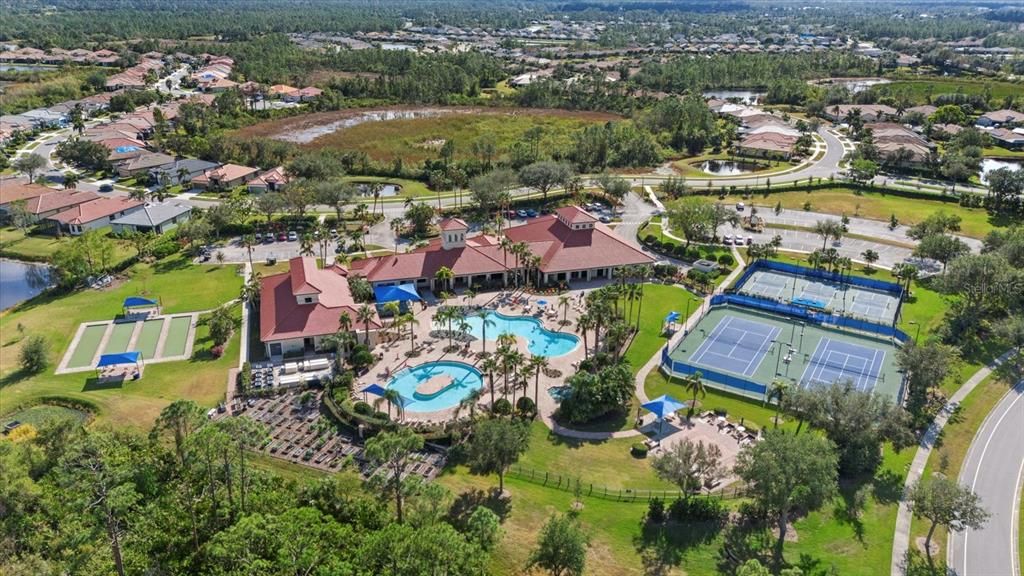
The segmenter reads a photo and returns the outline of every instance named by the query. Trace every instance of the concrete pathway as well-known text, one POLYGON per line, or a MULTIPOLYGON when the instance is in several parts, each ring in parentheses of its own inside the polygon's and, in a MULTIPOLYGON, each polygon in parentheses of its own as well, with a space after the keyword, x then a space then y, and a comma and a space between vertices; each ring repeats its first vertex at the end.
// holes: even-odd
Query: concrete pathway
MULTIPOLYGON (((905 481, 905 490, 916 483, 922 476, 929 457, 941 432, 951 415, 950 410, 943 410, 938 414, 921 439, 917 451, 908 471, 905 481)), ((908 501, 901 495, 896 522, 892 551, 890 572, 891 576, 902 576, 904 572, 904 562, 909 546, 912 512, 908 501)), ((1012 352, 1007 352, 975 373, 949 398, 949 404, 961 402, 994 370, 1009 358, 1012 352)))

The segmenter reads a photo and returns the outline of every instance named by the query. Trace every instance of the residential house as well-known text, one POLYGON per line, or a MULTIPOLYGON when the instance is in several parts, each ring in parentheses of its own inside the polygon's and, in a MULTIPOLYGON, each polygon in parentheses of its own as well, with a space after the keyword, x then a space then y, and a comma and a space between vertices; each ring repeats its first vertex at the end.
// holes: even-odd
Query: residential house
POLYGON ((997 128, 987 132, 993 139, 998 146, 1012 150, 1019 150, 1024 149, 1024 129, 1019 128, 1012 130, 1005 128, 997 128))
POLYGON ((49 187, 31 182, 26 179, 18 178, 5 178, 0 180, 0 213, 7 213, 11 204, 15 202, 22 201, 28 202, 29 200, 54 191, 54 189, 49 187))
POLYGON ((178 201, 169 200, 162 202, 145 204, 141 209, 110 221, 114 233, 137 232, 161 234, 190 219, 192 206, 178 201))
POLYGON ((180 158, 171 165, 149 170, 149 176, 150 182, 159 183, 162 177, 166 177, 169 186, 180 185, 185 185, 189 183, 196 177, 210 170, 217 168, 219 164, 203 160, 190 158, 180 158))
POLYGON ((1007 124, 1024 124, 1024 113, 1013 111, 1015 110, 1003 109, 984 114, 977 119, 976 125, 982 127, 1000 127, 1007 124))
POLYGON ((125 197, 100 197, 71 207, 48 217, 47 221, 53 222, 58 233, 66 232, 72 235, 79 235, 88 230, 100 228, 109 225, 111 221, 142 209, 145 202, 125 197))
POLYGON ((351 330, 358 339, 367 333, 371 342, 375 340, 378 332, 383 326, 374 308, 373 318, 365 323, 359 320, 357 315, 360 305, 356 303, 351 293, 347 277, 350 272, 338 264, 322 269, 317 267, 316 259, 309 257, 297 257, 289 260, 289 272, 266 277, 261 280, 260 311, 260 340, 266 348, 266 354, 272 358, 313 352, 327 348, 326 338, 339 330, 339 317, 346 315, 351 319, 351 330))
POLYGON ((151 170, 166 170, 176 162, 175 158, 167 154, 156 152, 145 151, 137 156, 126 159, 116 163, 115 168, 119 176, 123 178, 127 178, 149 173, 151 170))
MULTIPOLYGON (((47 192, 19 199, 25 201, 25 207, 33 222, 43 220, 60 212, 86 202, 99 198, 97 194, 89 191, 57 190, 47 188, 47 192)), ((0 204, 0 208, 9 211, 11 203, 5 201, 0 204)))
POLYGON ((194 187, 206 189, 231 189, 244 183, 250 178, 254 176, 258 173, 258 169, 250 167, 231 164, 225 164, 215 168, 210 169, 199 175, 192 178, 192 183, 194 187))
POLYGON ((890 117, 896 116, 896 110, 888 105, 862 104, 851 104, 847 105, 841 105, 827 106, 824 111, 824 116, 830 120, 837 122, 845 122, 851 112, 858 110, 863 121, 868 122, 882 121, 890 117))
POLYGON ((289 178, 285 171, 283 166, 279 166, 263 172, 248 181, 247 186, 249 193, 254 194, 258 194, 270 191, 271 192, 279 191, 289 182, 289 178))

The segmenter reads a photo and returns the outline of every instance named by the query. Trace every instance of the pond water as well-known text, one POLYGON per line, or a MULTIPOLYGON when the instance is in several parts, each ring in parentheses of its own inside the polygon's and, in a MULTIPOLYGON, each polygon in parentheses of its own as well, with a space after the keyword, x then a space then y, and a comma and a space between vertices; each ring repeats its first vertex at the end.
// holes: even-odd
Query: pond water
POLYGON ((429 108, 401 110, 379 110, 363 112, 321 125, 297 129, 272 136, 274 139, 301 144, 309 143, 318 138, 337 131, 353 127, 368 122, 381 122, 385 121, 440 117, 449 114, 457 113, 458 110, 429 108))
POLYGON ((891 83, 891 80, 880 78, 860 78, 856 79, 830 79, 817 82, 812 82, 825 87, 833 85, 845 87, 851 94, 856 94, 868 90, 874 86, 891 83))
POLYGON ((1003 168, 1007 168, 1014 171, 1020 171, 1024 165, 1024 161, 1016 160, 1002 160, 987 158, 982 160, 981 165, 981 170, 979 175, 981 183, 988 184, 987 175, 991 172, 1003 168))
POLYGON ((756 105, 765 94, 747 90, 713 90, 711 91, 705 91, 702 95, 706 98, 713 98, 725 100, 730 100, 734 99, 739 100, 742 104, 756 105))
POLYGON ((416 49, 415 45, 399 43, 387 42, 383 42, 379 45, 382 50, 399 51, 411 51, 416 49))
POLYGON ((712 174, 728 176, 749 173, 755 171, 758 167, 756 164, 749 162, 726 160, 709 160, 702 162, 699 166, 700 170, 707 173, 712 174))
POLYGON ((10 71, 15 72, 30 72, 35 71, 58 70, 56 66, 49 65, 33 64, 11 63, 0 63, 0 72, 6 72, 10 71))
MULTIPOLYGON (((384 183, 381 189, 380 194, 381 197, 396 196, 401 192, 401 186, 396 184, 388 183, 384 183)), ((365 182, 354 182, 359 193, 366 196, 372 196, 371 183, 365 182)))
POLYGON ((5 310, 37 295, 50 285, 49 268, 44 265, 5 259, 0 259, 0 310, 5 310))

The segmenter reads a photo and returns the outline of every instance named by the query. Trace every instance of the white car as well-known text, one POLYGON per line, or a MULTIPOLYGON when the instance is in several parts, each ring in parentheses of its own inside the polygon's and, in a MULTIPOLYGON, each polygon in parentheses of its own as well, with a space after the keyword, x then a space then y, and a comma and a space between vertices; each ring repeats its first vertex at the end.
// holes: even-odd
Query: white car
POLYGON ((745 204, 742 202, 737 202, 735 206, 736 210, 741 212, 745 210, 745 204))
POLYGON ((733 241, 732 235, 731 234, 727 234, 723 236, 723 243, 726 245, 732 245, 733 241))

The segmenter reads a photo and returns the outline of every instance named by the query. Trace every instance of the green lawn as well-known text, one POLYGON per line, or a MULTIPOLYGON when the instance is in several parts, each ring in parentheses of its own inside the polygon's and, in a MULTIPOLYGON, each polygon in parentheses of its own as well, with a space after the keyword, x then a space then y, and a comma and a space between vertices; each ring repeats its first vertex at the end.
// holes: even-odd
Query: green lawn
POLYGON ((1024 150, 1011 150, 1000 147, 987 147, 982 150, 983 157, 988 157, 1012 159, 1024 159, 1024 150))
POLYGON ((879 94, 887 94, 906 93, 911 100, 920 104, 926 103, 929 96, 934 96, 959 92, 965 94, 982 94, 986 88, 990 91, 991 97, 997 100, 1001 100, 1007 96, 1020 94, 1024 89, 1024 84, 967 78, 925 78, 917 79, 897 80, 891 83, 873 86, 872 90, 879 94))
MULTIPOLYGON (((72 241, 69 236, 60 237, 49 234, 35 233, 30 229, 28 233, 14 227, 2 227, 0 231, 0 255, 18 259, 33 261, 45 261, 50 259, 53 255, 63 244, 72 241)), ((134 254, 130 243, 115 239, 115 249, 114 258, 115 262, 120 262, 134 254)))
MULTIPOLYGON (((667 342, 668 336, 662 332, 664 318, 672 311, 676 311, 682 316, 686 315, 688 301, 691 315, 701 305, 703 299, 682 288, 673 285, 655 284, 644 284, 644 294, 642 305, 634 304, 633 314, 640 314, 640 329, 624 356, 630 363, 635 374, 667 342)), ((629 313, 629 304, 625 304, 629 313)))
MULTIPOLYGON (((53 371, 81 322, 109 319, 121 312, 121 303, 125 297, 142 293, 160 298, 165 314, 210 309, 237 297, 242 282, 234 267, 192 266, 186 256, 175 256, 152 265, 138 264, 129 269, 127 280, 103 291, 87 290, 60 296, 42 296, 26 302, 0 315, 0 388, 3 397, 1 413, 35 401, 44 396, 62 396, 91 402, 98 407, 98 420, 147 429, 164 405, 175 399, 190 398, 203 406, 213 406, 223 397, 228 369, 237 363, 239 340, 237 333, 229 342, 223 357, 215 360, 209 352, 211 346, 206 325, 199 325, 192 359, 184 361, 148 365, 141 380, 118 386, 98 385, 89 372, 56 376, 53 371), (50 349, 48 370, 36 375, 25 375, 17 369, 17 353, 21 340, 15 328, 22 325, 25 335, 41 334, 46 338, 50 349)), ((233 312, 240 318, 240 307, 236 305, 233 312)))
POLYGON ((11 421, 18 421, 24 424, 28 424, 38 428, 48 422, 58 419, 70 418, 78 421, 83 422, 90 416, 85 412, 67 407, 47 404, 38 404, 25 409, 14 412, 4 416, 2 421, 5 423, 11 421))
MULTIPOLYGON (((343 178, 344 181, 356 183, 371 183, 378 182, 388 184, 396 184, 402 187, 398 198, 433 196, 437 193, 429 189, 425 183, 419 181, 399 178, 380 177, 368 176, 348 176, 343 178)), ((372 205, 373 201, 373 196, 367 196, 363 198, 366 203, 372 205)), ((386 197, 382 196, 379 200, 393 200, 397 197, 386 197)), ((450 192, 445 192, 441 194, 450 194, 450 192)))
POLYGON ((991 215, 982 208, 964 208, 955 203, 903 197, 879 192, 865 192, 859 195, 848 189, 837 188, 806 192, 796 191, 755 195, 750 204, 758 206, 770 222, 772 209, 781 202, 784 209, 803 210, 805 202, 811 202, 811 211, 828 214, 856 216, 889 222, 891 214, 895 214, 901 224, 912 225, 940 210, 962 217, 961 234, 976 238, 983 238, 991 229, 1010 225, 1009 219, 991 215))

